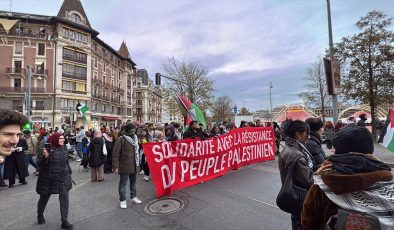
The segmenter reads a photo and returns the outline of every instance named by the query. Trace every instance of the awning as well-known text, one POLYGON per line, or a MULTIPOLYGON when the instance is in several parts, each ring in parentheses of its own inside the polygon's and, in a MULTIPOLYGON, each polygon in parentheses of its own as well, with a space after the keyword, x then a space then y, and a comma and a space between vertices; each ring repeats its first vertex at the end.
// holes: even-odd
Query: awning
POLYGON ((112 116, 103 116, 102 118, 105 120, 110 121, 121 120, 121 118, 112 116))

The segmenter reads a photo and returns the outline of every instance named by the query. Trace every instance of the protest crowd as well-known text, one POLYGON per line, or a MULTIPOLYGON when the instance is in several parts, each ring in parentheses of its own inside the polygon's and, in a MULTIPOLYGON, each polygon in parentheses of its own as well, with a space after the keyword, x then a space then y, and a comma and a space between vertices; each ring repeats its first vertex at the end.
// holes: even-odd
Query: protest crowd
POLYGON ((291 214, 292 229, 331 229, 343 215, 348 215, 354 211, 366 213, 375 213, 373 217, 386 229, 394 223, 393 214, 384 216, 385 210, 392 208, 389 203, 385 206, 379 203, 379 212, 373 212, 352 195, 358 192, 368 198, 380 199, 376 192, 393 185, 391 168, 373 156, 374 148, 371 134, 365 127, 365 117, 360 116, 360 121, 356 123, 354 118, 350 118, 347 125, 340 122, 334 125, 330 120, 325 123, 319 118, 309 118, 304 121, 298 120, 285 120, 283 124, 242 121, 237 128, 236 124, 225 122, 204 126, 196 121, 191 121, 187 129, 177 123, 164 124, 148 123, 139 124, 130 120, 116 127, 109 127, 102 124, 99 129, 81 127, 70 127, 64 124, 60 127, 35 129, 25 128, 27 118, 15 112, 1 109, 0 116, 1 153, 0 158, 0 187, 12 189, 18 179, 18 183, 22 185, 29 183, 29 176, 38 176, 36 191, 39 195, 37 207, 37 224, 45 224, 44 210, 51 194, 59 194, 62 229, 72 229, 73 225, 68 222, 69 202, 69 192, 72 186, 72 171, 68 161, 78 161, 83 170, 77 173, 86 173, 90 170, 91 182, 99 183, 106 179, 104 174, 119 173, 119 196, 120 208, 127 208, 126 190, 128 179, 130 186, 130 202, 137 204, 142 202, 137 196, 136 181, 139 173, 147 183, 151 180, 150 171, 143 149, 143 145, 154 142, 168 142, 191 138, 203 140, 220 137, 233 130, 248 127, 271 127, 274 135, 282 188, 278 194, 277 203, 279 208, 291 214), (322 147, 323 141, 334 154, 327 154, 322 147), (34 175, 29 175, 29 166, 33 167, 34 175), (370 186, 378 184, 371 191, 370 186))

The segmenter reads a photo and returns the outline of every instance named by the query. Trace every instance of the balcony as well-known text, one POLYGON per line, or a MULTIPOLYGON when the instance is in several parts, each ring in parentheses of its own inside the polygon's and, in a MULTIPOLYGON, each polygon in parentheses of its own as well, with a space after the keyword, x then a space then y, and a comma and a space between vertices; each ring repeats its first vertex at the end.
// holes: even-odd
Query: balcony
POLYGON ((32 74, 35 75, 45 75, 47 76, 48 74, 48 70, 46 69, 40 69, 34 68, 36 69, 32 69, 32 74))
POLYGON ((66 60, 79 63, 83 64, 87 64, 87 59, 85 58, 78 58, 72 55, 63 54, 63 59, 66 60))
POLYGON ((63 77, 82 80, 87 80, 87 79, 86 75, 76 73, 72 72, 63 71, 62 76, 63 74, 63 77))
POLYGON ((26 75, 26 69, 24 68, 13 68, 7 67, 6 69, 6 73, 11 74, 22 75, 22 76, 26 75))
POLYGON ((40 33, 37 28, 37 32, 33 32, 32 30, 24 31, 12 30, 7 34, 6 35, 5 30, 2 34, 0 31, 0 35, 14 36, 23 37, 32 37, 36 38, 45 39, 47 38, 47 34, 44 32, 42 32, 40 33))
POLYGON ((3 93, 24 93, 26 92, 26 88, 24 87, 0 87, 0 92, 3 93))

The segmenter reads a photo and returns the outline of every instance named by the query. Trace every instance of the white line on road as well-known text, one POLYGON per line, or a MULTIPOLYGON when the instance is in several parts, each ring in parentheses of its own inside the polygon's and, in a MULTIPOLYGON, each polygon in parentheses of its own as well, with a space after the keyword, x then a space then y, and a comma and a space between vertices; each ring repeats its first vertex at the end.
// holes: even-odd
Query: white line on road
POLYGON ((258 200, 248 196, 235 192, 227 189, 222 189, 233 194, 249 199, 262 204, 275 208, 279 209, 280 208, 275 205, 268 203, 267 203, 263 201, 258 200))
POLYGON ((80 180, 83 182, 79 184, 74 186, 73 187, 70 192, 76 191, 75 190, 83 185, 84 185, 91 180, 90 178, 85 180, 80 180))

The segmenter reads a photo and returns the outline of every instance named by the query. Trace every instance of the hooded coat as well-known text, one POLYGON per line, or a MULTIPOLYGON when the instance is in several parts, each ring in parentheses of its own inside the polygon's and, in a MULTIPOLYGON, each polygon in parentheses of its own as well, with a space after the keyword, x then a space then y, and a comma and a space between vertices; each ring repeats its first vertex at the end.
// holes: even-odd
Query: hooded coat
POLYGON ((313 171, 316 171, 324 161, 325 161, 326 157, 325 153, 321 146, 322 142, 322 140, 320 136, 317 132, 311 130, 310 132, 310 136, 305 145, 305 146, 311 154, 313 157, 313 171))
POLYGON ((88 147, 89 153, 89 166, 92 167, 99 167, 104 164, 106 157, 107 156, 103 155, 103 146, 104 142, 103 137, 96 137, 92 138, 88 147))
MULTIPOLYGON (((373 185, 377 182, 384 181, 390 181, 394 178, 390 170, 373 169, 365 170, 371 167, 366 164, 360 168, 365 171, 360 173, 353 171, 358 168, 353 164, 343 163, 339 164, 333 163, 333 164, 328 161, 319 169, 319 173, 325 185, 336 194, 339 195, 361 191, 373 185), (338 172, 335 167, 340 167, 346 170, 347 164, 349 165, 349 170, 354 172, 350 174, 344 174, 344 171, 338 172)), ((322 189, 317 184, 313 184, 309 191, 304 202, 301 216, 302 228, 305 230, 309 229, 314 230, 325 229, 325 226, 330 217, 338 213, 339 206, 330 200, 322 189)), ((356 155, 350 154, 351 157, 357 157, 356 155)), ((360 159, 360 163, 366 159, 360 159)))

